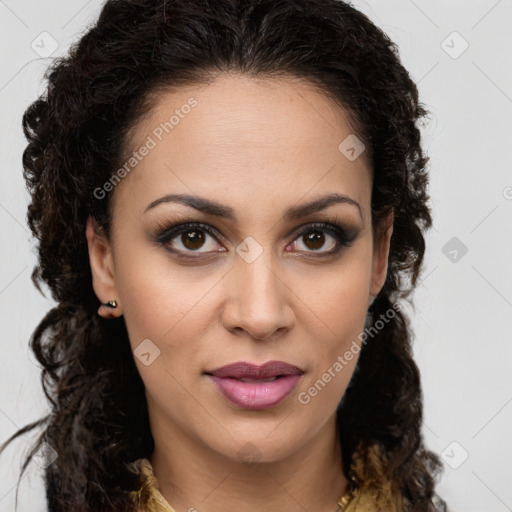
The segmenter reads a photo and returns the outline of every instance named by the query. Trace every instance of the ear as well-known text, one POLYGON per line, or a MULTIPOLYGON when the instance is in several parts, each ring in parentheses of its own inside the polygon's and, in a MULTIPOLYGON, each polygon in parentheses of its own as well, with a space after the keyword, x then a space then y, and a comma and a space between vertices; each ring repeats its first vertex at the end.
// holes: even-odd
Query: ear
POLYGON ((374 242, 372 270, 372 279, 370 292, 375 298, 385 284, 388 268, 388 260, 391 236, 393 231, 394 213, 393 211, 384 219, 383 219, 377 231, 377 236, 374 242))
POLYGON ((98 310, 98 314, 105 318, 115 318, 121 315, 121 305, 119 299, 119 295, 115 281, 115 270, 112 252, 110 244, 106 237, 93 218, 90 215, 87 220, 86 231, 86 236, 88 244, 89 259, 92 276, 92 283, 95 293, 102 305, 98 310), (114 300, 118 303, 116 308, 110 308, 104 305, 110 300, 114 300))

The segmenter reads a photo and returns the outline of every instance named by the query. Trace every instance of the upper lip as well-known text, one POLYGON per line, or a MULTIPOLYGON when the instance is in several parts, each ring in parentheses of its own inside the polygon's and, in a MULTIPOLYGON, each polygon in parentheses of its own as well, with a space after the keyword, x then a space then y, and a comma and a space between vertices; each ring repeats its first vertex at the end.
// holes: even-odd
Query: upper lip
POLYGON ((291 375, 300 375, 304 373, 302 369, 294 365, 281 361, 270 361, 260 366, 248 362, 240 361, 223 366, 211 371, 206 372, 207 374, 219 377, 244 378, 257 379, 264 379, 276 376, 291 375))

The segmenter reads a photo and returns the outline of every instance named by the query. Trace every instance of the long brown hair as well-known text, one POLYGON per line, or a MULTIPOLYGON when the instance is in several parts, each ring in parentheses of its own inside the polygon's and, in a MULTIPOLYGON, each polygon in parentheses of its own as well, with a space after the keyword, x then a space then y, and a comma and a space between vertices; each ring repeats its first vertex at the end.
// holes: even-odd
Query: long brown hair
MULTIPOLYGON (((28 143, 23 155, 24 176, 31 196, 27 221, 38 244, 38 263, 31 276, 36 287, 45 282, 58 304, 46 314, 31 337, 30 346, 42 368, 42 384, 51 406, 51 414, 19 430, 3 444, 0 454, 13 439, 37 427, 43 430, 22 467, 22 474, 43 440, 59 455, 44 471, 49 511, 73 512, 130 510, 129 492, 137 488, 138 480, 129 467, 131 461, 151 455, 154 444, 149 426, 144 387, 135 365, 123 319, 105 320, 97 315, 99 303, 93 291, 85 233, 86 218, 91 214, 108 235, 111 226, 110 195, 102 198, 95 193, 126 160, 130 129, 146 114, 163 88, 209 82, 220 72, 234 71, 260 77, 294 76, 309 81, 349 112, 357 137, 365 143, 373 169, 372 223, 375 227, 393 209, 394 223, 386 282, 369 311, 377 319, 399 302, 409 300, 420 273, 425 249, 424 233, 432 224, 427 191, 427 156, 422 152, 419 124, 428 113, 418 100, 418 89, 400 62, 397 46, 361 12, 341 0, 108 0, 97 20, 63 58, 56 59, 46 73, 47 89, 24 113, 23 126, 28 143)), ((434 493, 434 480, 442 465, 438 456, 424 448, 422 436, 422 394, 419 371, 411 352, 411 328, 405 312, 395 309, 395 314, 361 350, 356 369, 336 413, 345 474, 361 486, 383 487, 385 481, 402 497, 405 511, 427 512, 447 510, 445 503, 434 493)))

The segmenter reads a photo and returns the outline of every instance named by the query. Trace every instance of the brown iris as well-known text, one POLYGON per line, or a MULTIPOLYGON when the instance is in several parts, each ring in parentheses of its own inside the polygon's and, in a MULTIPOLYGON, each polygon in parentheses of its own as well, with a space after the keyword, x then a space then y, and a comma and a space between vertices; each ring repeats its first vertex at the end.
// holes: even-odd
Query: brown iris
POLYGON ((325 237, 321 231, 314 230, 310 232, 306 235, 304 235, 304 240, 306 245, 311 249, 320 249, 324 245, 325 241, 325 237), (313 245, 307 245, 311 243, 313 245))
POLYGON ((185 247, 189 249, 197 249, 201 247, 204 242, 204 234, 199 230, 192 229, 187 231, 183 232, 182 237, 182 242, 185 247))

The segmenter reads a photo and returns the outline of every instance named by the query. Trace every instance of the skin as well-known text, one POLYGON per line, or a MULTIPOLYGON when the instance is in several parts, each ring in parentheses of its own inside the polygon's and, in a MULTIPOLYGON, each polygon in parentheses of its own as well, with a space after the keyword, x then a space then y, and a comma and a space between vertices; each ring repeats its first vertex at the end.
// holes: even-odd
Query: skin
POLYGON ((348 350, 364 327, 370 295, 376 296, 385 282, 393 216, 378 236, 373 236, 370 209, 372 175, 365 153, 351 162, 337 148, 352 131, 346 113, 305 81, 278 79, 262 80, 231 74, 220 76, 207 86, 192 86, 161 94, 155 107, 132 133, 131 146, 136 151, 160 124, 192 97, 199 102, 114 189, 112 237, 108 241, 90 218, 86 230, 95 293, 102 303, 115 298, 119 304, 115 311, 101 306, 98 313, 106 318, 124 315, 133 351, 147 338, 161 351, 149 366, 134 358, 145 386, 155 450, 150 458, 164 498, 179 512, 196 509, 202 512, 304 511, 333 512, 340 497, 348 491, 348 482, 341 468, 342 455, 336 434, 335 413, 359 358, 357 353, 307 405, 298 400, 299 393, 306 391, 348 350), (281 405, 264 410, 244 410, 226 400, 203 372, 237 361, 260 363, 276 359, 297 365, 305 371, 296 389, 281 405), (158 224, 170 220, 210 224, 221 236, 217 239, 203 231, 204 245, 183 245, 184 235, 178 234, 167 245, 196 256, 196 260, 182 260, 155 241, 158 224), (150 203, 170 193, 196 195, 217 201, 234 209, 237 221, 213 217, 181 204, 164 202, 144 212, 150 203), (353 243, 333 255, 323 256, 336 246, 336 239, 324 230, 324 243, 313 244, 297 234, 300 227, 316 222, 335 222, 356 233, 353 243), (284 210, 333 193, 345 194, 360 204, 360 208, 343 202, 296 220, 284 221, 284 210), (235 250, 250 235, 263 252, 249 264, 235 250), (257 461, 248 465, 238 452, 243 449, 257 461))

